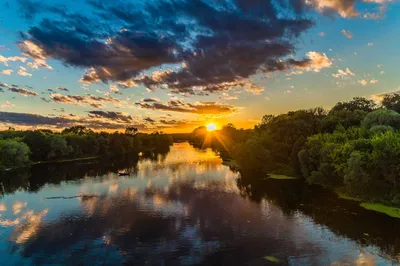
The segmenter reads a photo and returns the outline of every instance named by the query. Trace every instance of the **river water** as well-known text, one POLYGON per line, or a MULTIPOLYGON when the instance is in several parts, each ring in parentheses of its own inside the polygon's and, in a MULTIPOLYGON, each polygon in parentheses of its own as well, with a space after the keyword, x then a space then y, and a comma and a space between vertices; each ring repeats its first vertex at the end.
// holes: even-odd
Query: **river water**
POLYGON ((136 160, 79 162, 37 166, 14 173, 3 174, 1 181, 0 218, 0 265, 42 265, 57 264, 80 265, 116 265, 121 264, 144 265, 397 265, 400 261, 400 220, 362 209, 354 202, 339 199, 329 191, 318 187, 310 187, 299 181, 287 180, 274 180, 254 181, 254 177, 243 177, 222 164, 222 160, 211 150, 198 150, 186 143, 172 145, 170 152, 136 160), (117 176, 120 171, 130 172, 129 176, 117 176))

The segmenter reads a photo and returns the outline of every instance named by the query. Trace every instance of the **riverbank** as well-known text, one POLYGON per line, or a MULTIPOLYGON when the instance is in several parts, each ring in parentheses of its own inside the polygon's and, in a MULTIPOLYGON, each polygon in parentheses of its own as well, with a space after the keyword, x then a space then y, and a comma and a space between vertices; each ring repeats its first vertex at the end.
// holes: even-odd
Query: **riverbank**
POLYGON ((61 163, 70 162, 81 161, 92 160, 97 159, 102 157, 100 156, 91 156, 89 157, 85 157, 77 158, 67 159, 55 160, 45 161, 33 162, 32 165, 46 164, 53 163, 61 163))
MULTIPOLYGON (((326 188, 334 191, 338 197, 345 200, 354 201, 358 202, 360 207, 369 210, 385 214, 391 217, 400 219, 400 208, 398 207, 383 204, 378 202, 374 202, 364 201, 364 199, 348 195, 341 188, 334 189, 324 186, 326 188)), ((299 179, 287 173, 287 169, 288 168, 277 169, 276 173, 270 173, 266 174, 267 176, 263 179, 287 180, 296 180, 299 179), (284 169, 284 172, 280 171, 284 169)), ((230 167, 232 170, 240 171, 240 168, 238 164, 235 160, 230 160, 224 159, 223 164, 230 167)))

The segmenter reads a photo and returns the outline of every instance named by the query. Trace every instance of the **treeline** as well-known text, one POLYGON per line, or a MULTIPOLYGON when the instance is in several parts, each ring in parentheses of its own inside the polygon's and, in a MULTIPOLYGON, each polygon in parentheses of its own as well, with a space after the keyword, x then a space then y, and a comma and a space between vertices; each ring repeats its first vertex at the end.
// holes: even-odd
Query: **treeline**
POLYGON ((101 132, 97 133, 83 126, 77 126, 68 128, 59 133, 48 130, 18 131, 10 128, 9 130, 0 132, 0 169, 16 168, 20 167, 27 166, 34 162, 52 161, 102 156, 106 157, 120 157, 128 155, 136 155, 140 152, 151 151, 157 151, 162 152, 168 150, 172 142, 172 138, 165 134, 160 133, 146 134, 138 133, 137 128, 127 128, 125 133, 114 132, 114 133, 101 132))
POLYGON ((290 175, 295 175, 311 184, 318 184, 341 189, 347 194, 369 200, 387 204, 400 206, 400 103, 400 94, 385 95, 380 105, 369 99, 359 97, 347 102, 339 102, 329 111, 319 107, 314 109, 294 111, 279 115, 267 115, 263 117, 262 122, 250 132, 236 129, 231 125, 223 128, 220 132, 199 134, 204 128, 199 128, 192 133, 192 142, 202 145, 210 146, 222 151, 223 158, 229 156, 234 160, 241 171, 255 174, 272 172, 290 175))

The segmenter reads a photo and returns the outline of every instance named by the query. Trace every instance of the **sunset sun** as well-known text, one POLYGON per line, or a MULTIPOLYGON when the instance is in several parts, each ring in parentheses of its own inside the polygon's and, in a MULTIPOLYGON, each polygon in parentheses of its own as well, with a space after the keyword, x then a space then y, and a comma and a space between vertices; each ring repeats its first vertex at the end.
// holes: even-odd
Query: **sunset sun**
POLYGON ((217 127, 214 123, 210 123, 206 125, 207 130, 210 131, 214 131, 218 128, 217 127))

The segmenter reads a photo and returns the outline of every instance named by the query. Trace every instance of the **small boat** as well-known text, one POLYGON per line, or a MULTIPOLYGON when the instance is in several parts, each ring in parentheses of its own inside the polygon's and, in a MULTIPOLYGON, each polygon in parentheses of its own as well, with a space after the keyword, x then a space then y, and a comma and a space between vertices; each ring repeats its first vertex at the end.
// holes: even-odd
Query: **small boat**
POLYGON ((118 172, 118 175, 121 176, 127 176, 131 174, 128 172, 118 172))

